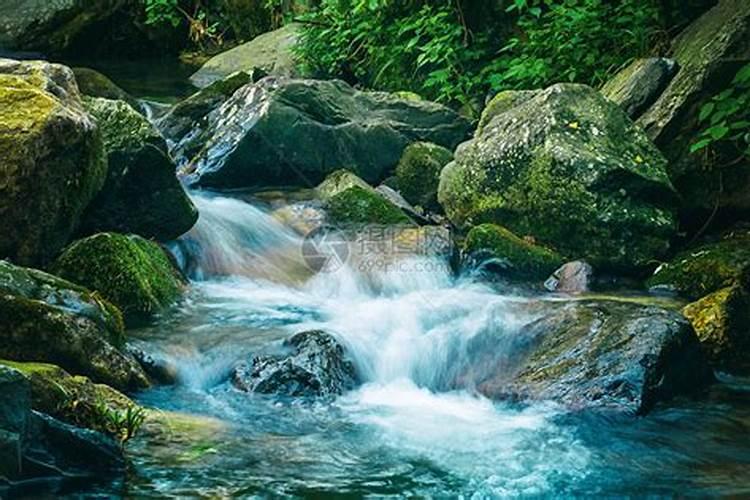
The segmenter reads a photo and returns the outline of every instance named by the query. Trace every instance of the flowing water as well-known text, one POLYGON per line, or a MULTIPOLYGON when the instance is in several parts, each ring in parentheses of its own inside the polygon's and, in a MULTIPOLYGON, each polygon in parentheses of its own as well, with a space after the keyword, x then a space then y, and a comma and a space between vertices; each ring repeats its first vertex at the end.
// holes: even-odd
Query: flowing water
POLYGON ((446 262, 438 258, 405 259, 403 266, 364 270, 352 260, 339 269, 311 273, 301 256, 302 237, 270 215, 265 203, 246 197, 192 194, 202 216, 195 229, 172 249, 192 278, 187 299, 156 326, 133 333, 144 348, 173 367, 179 382, 140 393, 136 399, 146 406, 202 417, 189 431, 187 440, 141 437, 130 443, 134 466, 125 484, 107 485, 94 491, 136 497, 366 496, 418 496, 479 498, 560 495, 668 495, 682 492, 698 495, 750 495, 750 386, 740 380, 723 380, 703 402, 679 401, 644 418, 568 412, 552 403, 514 404, 488 401, 467 387, 451 388, 445 382, 457 365, 471 361, 455 357, 467 341, 486 329, 502 332, 494 349, 512 351, 514 331, 530 319, 522 313, 525 298, 486 284, 472 275, 454 276, 446 262), (312 401, 240 392, 227 380, 233 365, 297 332, 314 328, 331 331, 347 346, 366 382, 363 386, 333 400, 312 401))

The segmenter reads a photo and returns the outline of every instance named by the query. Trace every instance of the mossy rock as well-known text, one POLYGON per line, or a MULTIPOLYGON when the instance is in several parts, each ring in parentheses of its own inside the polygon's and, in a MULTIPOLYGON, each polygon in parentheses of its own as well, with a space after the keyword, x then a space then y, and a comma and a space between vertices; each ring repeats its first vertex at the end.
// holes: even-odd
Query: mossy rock
POLYGON ((563 258, 553 251, 519 237, 503 227, 492 224, 482 224, 471 229, 464 242, 463 253, 468 256, 485 259, 490 259, 493 267, 502 269, 502 273, 510 278, 541 280, 545 279, 565 262, 563 258))
POLYGON ((424 99, 420 95, 414 92, 410 91, 397 91, 392 94, 401 99, 412 101, 421 101, 424 99))
POLYGON ((375 193, 375 191, 370 185, 355 174, 345 169, 341 169, 335 171, 328 175, 324 181, 316 187, 316 192, 320 200, 327 201, 336 195, 351 187, 359 187, 367 191, 375 193))
POLYGON ((724 288, 738 285, 748 288, 750 284, 750 231, 737 231, 725 235, 723 239, 713 242, 704 243, 679 253, 669 262, 660 266, 647 282, 648 288, 666 288, 677 292, 691 300, 695 300, 724 288))
POLYGON ((19 371, 30 381, 31 387, 32 408, 69 424, 105 433, 111 433, 103 413, 104 408, 110 411, 121 412, 130 407, 139 407, 125 395, 106 385, 93 383, 85 376, 72 376, 60 367, 50 364, 0 360, 0 366, 5 366, 19 371))
POLYGON ((130 326, 138 326, 150 322, 155 315, 163 311, 179 298, 185 287, 183 279, 173 265, 166 253, 159 245, 135 235, 124 235, 113 233, 102 233, 77 241, 69 246, 55 262, 52 268, 54 273, 97 292, 120 308, 123 313, 126 324, 130 326))
POLYGON ((532 94, 503 94, 496 97, 492 117, 473 140, 457 147, 454 160, 443 169, 437 196, 450 220, 462 229, 487 222, 502 225, 517 234, 528 235, 570 259, 585 259, 599 269, 629 272, 647 266, 665 253, 676 230, 675 208, 676 196, 666 171, 666 160, 640 129, 633 124, 624 111, 587 86, 574 84, 559 84, 532 94))
POLYGON ((487 104, 482 112, 475 135, 478 136, 482 134, 485 128, 495 117, 504 113, 521 104, 536 95, 536 91, 503 91, 494 96, 487 104))
POLYGON ((106 76, 99 72, 89 68, 76 67, 72 68, 79 90, 84 96, 95 97, 124 101, 137 111, 143 113, 143 108, 141 104, 138 100, 118 86, 106 76))
POLYGON ((198 213, 176 176, 176 166, 169 156, 165 140, 149 121, 125 102, 99 98, 85 98, 85 106, 96 120, 102 134, 109 165, 106 181, 100 192, 86 210, 79 233, 85 235, 108 231, 138 234, 146 238, 152 238, 163 241, 174 239, 190 230, 198 218, 198 213))
POLYGON ((398 190, 403 197, 410 203, 428 210, 435 211, 442 210, 437 200, 437 193, 441 171, 443 167, 453 160, 453 153, 446 148, 432 143, 419 142, 410 145, 406 148, 396 168, 396 174, 398 190))
POLYGON ((60 366, 70 373, 86 375, 95 381, 107 384, 124 390, 147 387, 149 383, 144 372, 133 357, 116 348, 124 343, 124 331, 122 317, 118 309, 108 302, 99 294, 55 276, 36 270, 19 267, 0 260, 0 358, 13 360, 52 363, 60 366))
POLYGON ((750 372, 750 294, 741 287, 736 285, 719 290, 688 305, 682 311, 686 318, 690 321, 714 366, 722 370, 744 374, 750 372))
POLYGON ((107 170, 102 141, 95 123, 84 110, 72 72, 64 66, 42 62, 22 62, 0 58, 0 152, 0 258, 9 258, 22 265, 44 265, 69 241, 78 226, 83 211, 103 185, 107 170))
POLYGON ((358 186, 352 186, 331 197, 326 203, 326 209, 330 221, 336 224, 378 224, 382 225, 397 224, 411 224, 411 220, 397 207, 386 200, 382 196, 358 186))

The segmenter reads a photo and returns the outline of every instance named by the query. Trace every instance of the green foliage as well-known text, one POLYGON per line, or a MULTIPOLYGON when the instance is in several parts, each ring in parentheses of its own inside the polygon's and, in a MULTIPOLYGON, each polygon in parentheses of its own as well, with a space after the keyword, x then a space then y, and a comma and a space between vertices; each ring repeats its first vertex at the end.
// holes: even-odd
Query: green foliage
POLYGON ((126 442, 136 435, 146 418, 146 413, 144 409, 135 405, 129 405, 125 410, 121 410, 111 407, 104 401, 100 399, 95 406, 95 410, 94 414, 97 427, 116 438, 122 443, 126 442))
POLYGON ((691 147, 691 152, 695 153, 699 152, 708 153, 713 151, 730 157, 730 161, 738 161, 744 157, 750 159, 750 64, 746 64, 738 71, 728 88, 716 95, 702 106, 699 115, 699 121, 702 127, 700 134, 691 147))
POLYGON ((178 0, 142 0, 147 24, 154 25, 168 24, 175 28, 179 26, 183 19, 179 9, 179 5, 178 0))

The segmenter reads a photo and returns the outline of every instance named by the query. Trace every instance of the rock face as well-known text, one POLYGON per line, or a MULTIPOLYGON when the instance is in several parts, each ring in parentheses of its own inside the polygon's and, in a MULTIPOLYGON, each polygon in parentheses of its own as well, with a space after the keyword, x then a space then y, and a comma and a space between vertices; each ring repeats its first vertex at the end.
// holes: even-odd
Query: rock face
POLYGON ((142 325, 152 320, 154 316, 169 306, 178 299, 184 288, 183 280, 162 248, 156 244, 135 235, 128 236, 114 233, 102 233, 77 241, 68 247, 54 263, 52 269, 56 274, 97 292, 121 309, 126 323, 130 326, 142 325))
POLYGON ((717 5, 686 28, 674 41, 671 56, 679 66, 679 71, 661 96, 637 121, 662 150, 669 161, 671 179, 683 199, 683 217, 688 219, 698 218, 701 224, 718 203, 718 207, 733 212, 750 213, 750 165, 746 162, 722 169, 722 180, 714 170, 703 168, 700 155, 691 154, 689 148, 697 138, 699 110, 711 97, 726 89, 740 67, 750 59, 750 4, 745 0, 720 0, 717 5))
POLYGON ((18 263, 27 265, 44 263, 65 245, 77 227, 82 212, 103 184, 107 169, 100 136, 94 122, 83 108, 73 74, 67 67, 43 62, 21 62, 0 58, 0 107, 3 115, 0 121, 0 204, 0 258, 10 258, 18 263))
POLYGON ((72 68, 80 93, 86 96, 103 98, 107 99, 123 101, 127 103, 136 110, 140 112, 144 111, 139 101, 114 83, 106 76, 95 70, 88 68, 76 67, 72 68))
POLYGON ((452 152, 444 147, 429 143, 420 142, 409 145, 404 151, 395 171, 398 189, 402 196, 410 203, 428 210, 435 211, 441 210, 437 200, 437 192, 442 168, 454 159, 452 152))
POLYGON ((86 210, 79 233, 90 234, 105 231, 112 231, 135 234, 164 241, 177 238, 189 230, 199 218, 197 210, 186 194, 176 175, 176 166, 169 157, 165 140, 146 119, 125 102, 99 98, 87 98, 85 104, 101 130, 109 165, 105 183, 101 191, 86 210))
POLYGON ((99 296, 77 285, 40 271, 15 266, 0 260, 0 358, 24 361, 38 361, 56 364, 71 373, 85 375, 98 382, 105 383, 121 389, 142 388, 148 386, 148 380, 135 360, 117 349, 124 341, 122 319, 118 310, 99 296))
POLYGON ((670 82, 678 70, 677 64, 674 60, 665 58, 648 58, 636 60, 616 75, 602 87, 601 92, 605 97, 623 108, 630 118, 635 120, 643 114, 659 97, 670 82))
POLYGON ((494 271, 513 279, 522 279, 541 280, 548 276, 551 272, 561 265, 563 259, 553 251, 520 238, 505 228, 492 224, 482 224, 471 229, 466 238, 463 249, 464 255, 472 261, 483 264, 494 271))
POLYGON ((244 391, 300 397, 314 397, 338 395, 355 387, 359 381, 354 365, 347 358, 344 347, 331 335, 322 331, 309 331, 296 334, 284 343, 282 352, 275 355, 258 356, 249 364, 243 364, 236 369, 233 378, 234 384, 244 391))
POLYGON ((688 394, 704 387, 713 380, 713 375, 691 325, 679 313, 637 304, 602 300, 539 303, 541 317, 521 329, 515 338, 513 356, 485 347, 490 338, 476 339, 478 353, 472 364, 473 369, 464 382, 474 383, 480 392, 491 398, 519 397, 525 399, 541 399, 557 401, 574 408, 598 408, 626 413, 645 414, 657 403, 681 394, 688 394))
POLYGON ((292 48, 297 40, 298 25, 290 23, 280 29, 260 35, 251 41, 220 54, 207 61, 190 79, 193 84, 200 88, 206 87, 217 81, 224 79, 233 73, 240 71, 249 73, 257 68, 270 75, 291 77, 301 76, 292 54, 292 48))
POLYGON ((644 265, 667 250, 669 240, 676 230, 672 205, 675 195, 667 174, 665 159, 640 129, 633 124, 622 110, 589 87, 572 84, 560 84, 532 94, 525 91, 521 96, 500 94, 494 99, 509 106, 495 105, 494 115, 475 138, 457 148, 455 161, 444 167, 437 196, 451 221, 461 227, 488 222, 505 226, 517 234, 529 235, 567 257, 585 258, 594 264, 610 268, 627 268, 644 265))
POLYGON ((340 168, 348 168, 371 184, 383 178, 397 163, 405 147, 412 142, 429 141, 451 148, 465 138, 470 127, 467 121, 443 106, 425 101, 407 101, 386 93, 360 92, 340 81, 291 80, 268 77, 255 84, 243 87, 209 116, 205 132, 195 134, 174 152, 178 157, 185 156, 185 152, 200 151, 190 157, 184 170, 192 184, 205 187, 235 188, 260 185, 320 182, 328 174, 340 168))
POLYGON ((547 290, 551 292, 558 292, 574 294, 588 292, 590 288, 594 272, 592 266, 584 261, 573 261, 565 264, 558 269, 545 281, 544 285, 547 290))

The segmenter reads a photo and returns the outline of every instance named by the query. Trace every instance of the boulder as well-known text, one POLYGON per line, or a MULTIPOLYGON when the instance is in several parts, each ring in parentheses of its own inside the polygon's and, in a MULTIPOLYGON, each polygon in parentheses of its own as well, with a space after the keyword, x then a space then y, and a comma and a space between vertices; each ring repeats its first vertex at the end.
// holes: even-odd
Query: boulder
POLYGON ((76 229, 84 209, 103 185, 107 170, 101 138, 94 121, 84 110, 73 73, 64 66, 36 61, 29 63, 0 58, 0 152, 0 251, 0 258, 9 258, 18 263, 28 265, 45 263, 65 245, 76 229))
POLYGON ((358 383, 358 376, 353 364, 347 357, 344 347, 331 335, 322 331, 307 331, 295 335, 283 343, 281 352, 271 355, 256 356, 251 363, 244 363, 237 367, 233 375, 233 383, 243 391, 299 397, 314 397, 339 395, 355 387, 358 383))
POLYGON ((441 209, 437 201, 437 191, 441 172, 444 166, 453 160, 453 153, 444 147, 429 143, 419 142, 410 145, 406 148, 396 168, 395 174, 397 179, 397 184, 400 194, 410 203, 428 210, 437 211, 441 209))
POLYGON ((368 224, 388 225, 393 224, 412 224, 411 219, 399 208, 371 189, 367 189, 357 186, 348 188, 333 196, 324 204, 329 221, 337 225, 368 224))
POLYGON ((106 76, 99 72, 89 68, 76 67, 72 68, 80 93, 85 96, 102 98, 126 102, 134 109, 141 113, 145 112, 144 108, 138 100, 118 86, 106 76))
POLYGON ((137 326, 146 324, 176 301, 184 290, 185 282, 164 250, 158 245, 135 235, 124 235, 113 233, 100 233, 75 242, 69 246, 53 264, 52 269, 54 273, 97 292, 117 306, 122 312, 127 326, 137 326))
POLYGON ((634 61, 605 84, 600 91, 606 98, 623 108, 631 119, 636 120, 656 101, 678 71, 677 63, 673 59, 663 58, 645 58, 634 61))
POLYGON ((723 288, 739 285, 750 290, 750 230, 736 230, 728 233, 718 240, 705 242, 680 252, 670 262, 660 265, 647 282, 648 287, 655 290, 674 291, 691 300, 696 300, 723 288))
POLYGON ((525 93, 519 98, 500 94, 494 100, 521 104, 506 106, 506 112, 498 112, 473 140, 461 145, 456 152, 456 159, 443 169, 438 192, 439 200, 453 224, 463 228, 482 223, 500 224, 517 234, 528 235, 566 257, 585 258, 594 265, 623 270, 644 266, 667 251, 676 226, 673 208, 675 193, 667 175, 665 159, 640 129, 634 125, 622 110, 589 87, 575 84, 559 84, 533 94, 525 93))
POLYGON ((85 106, 96 120, 101 130, 109 165, 106 180, 100 192, 87 208, 78 233, 84 235, 107 231, 138 234, 146 238, 153 238, 164 241, 175 239, 191 229, 198 218, 198 213, 176 176, 176 167, 168 154, 165 140, 148 120, 125 102, 99 98, 86 98, 85 106))
POLYGON ((592 266, 584 261, 572 261, 563 265, 558 269, 545 281, 544 285, 547 290, 551 292, 557 292, 573 294, 589 292, 594 272, 592 266))
POLYGON ((190 78, 191 82, 199 88, 204 88, 217 81, 224 79, 235 72, 242 71, 249 73, 255 69, 259 69, 269 75, 290 77, 301 76, 299 68, 293 57, 292 49, 296 42, 299 26, 293 22, 278 29, 258 36, 252 40, 220 54, 210 59, 195 73, 190 78))
POLYGON ((662 150, 669 161, 669 172, 673 183, 682 197, 682 217, 689 227, 696 227, 703 224, 708 216, 717 208, 725 214, 750 214, 750 162, 741 162, 721 168, 721 177, 715 169, 706 168, 701 154, 690 154, 690 146, 696 142, 701 127, 698 122, 700 110, 713 96, 727 89, 738 70, 750 60, 750 3, 745 0, 720 0, 718 4, 683 30, 673 43, 671 57, 678 63, 679 71, 657 101, 639 118, 638 123, 662 150))
POLYGON ((482 224, 471 229, 464 242, 463 249, 463 254, 472 261, 482 265, 512 279, 542 280, 563 263, 563 259, 553 251, 517 236, 504 227, 491 224, 482 224))
POLYGON ((173 152, 187 163, 182 170, 191 184, 204 187, 233 188, 263 185, 283 185, 319 182, 332 172, 341 168, 348 168, 368 182, 374 183, 382 179, 395 167, 405 147, 412 142, 428 141, 452 148, 467 136, 470 123, 446 107, 426 101, 407 101, 386 93, 359 91, 340 81, 295 80, 267 77, 255 84, 242 87, 225 103, 209 115, 208 124, 173 152))
POLYGON ((750 293, 736 285, 721 289, 698 300, 686 306, 682 311, 685 316, 692 324, 707 354, 715 367, 726 371, 746 374, 750 372, 750 293))
POLYGON ((22 361, 36 361, 57 364, 70 373, 86 375, 97 382, 104 383, 124 390, 148 387, 147 377, 132 357, 118 350, 124 341, 122 318, 119 311, 99 295, 72 283, 40 271, 15 266, 0 260, 0 358, 22 361))
POLYGON ((355 174, 345 169, 341 169, 333 172, 326 177, 316 188, 316 193, 319 199, 325 202, 344 191, 352 187, 358 187, 366 191, 374 193, 374 189, 370 185, 355 174))
POLYGON ((503 332, 489 332, 472 340, 468 348, 474 355, 468 372, 461 383, 474 385, 479 392, 493 399, 509 398, 552 400, 576 409, 593 408, 632 414, 645 414, 659 402, 700 390, 713 381, 713 375, 694 331, 686 319, 678 312, 635 303, 611 300, 542 301, 535 306, 538 319, 521 328, 509 343, 508 339, 498 338, 503 332), (506 349, 490 349, 490 345, 504 345, 506 349))

